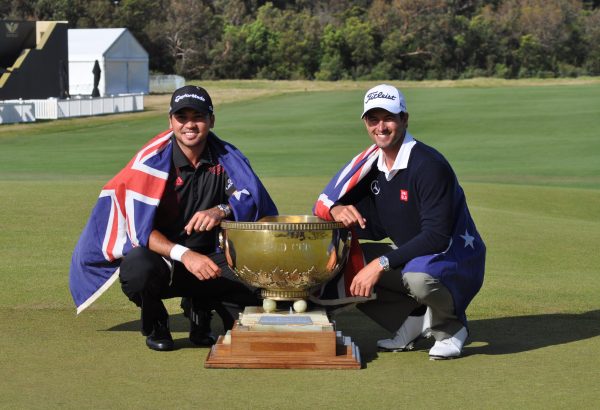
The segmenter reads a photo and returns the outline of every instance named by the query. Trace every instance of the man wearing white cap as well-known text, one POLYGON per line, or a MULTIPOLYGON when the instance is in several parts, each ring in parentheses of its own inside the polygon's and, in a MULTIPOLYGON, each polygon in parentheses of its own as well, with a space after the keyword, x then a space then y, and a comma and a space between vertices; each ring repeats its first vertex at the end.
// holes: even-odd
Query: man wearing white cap
POLYGON ((409 116, 403 94, 393 86, 382 84, 367 91, 364 100, 362 118, 373 144, 354 158, 336 174, 319 198, 314 209, 316 215, 325 219, 338 221, 351 228, 359 238, 374 241, 391 240, 393 244, 377 242, 364 243, 359 246, 364 256, 364 264, 355 269, 347 295, 364 299, 357 307, 394 335, 391 339, 380 340, 377 347, 384 351, 412 350, 414 341, 427 334, 434 336, 435 342, 429 351, 430 359, 448 359, 460 356, 468 334, 465 310, 482 285, 486 248, 469 213, 464 194, 450 165, 438 151, 414 139, 407 130, 409 116))

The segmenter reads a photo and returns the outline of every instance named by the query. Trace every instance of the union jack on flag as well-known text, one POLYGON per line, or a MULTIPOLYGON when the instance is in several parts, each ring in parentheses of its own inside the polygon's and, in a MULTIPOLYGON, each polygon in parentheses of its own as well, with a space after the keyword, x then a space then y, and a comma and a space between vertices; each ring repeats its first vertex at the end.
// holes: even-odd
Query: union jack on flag
MULTIPOLYGON (((373 144, 350 160, 331 180, 320 195, 313 209, 313 213, 321 219, 328 220, 333 219, 329 211, 333 204, 354 188, 371 169, 378 156, 379 148, 373 144)), ((321 289, 319 296, 312 296, 310 300, 322 305, 328 305, 349 303, 367 300, 361 297, 351 297, 350 286, 354 277, 366 264, 356 235, 352 235, 349 257, 341 272, 321 289)))
MULTIPOLYGON (((89 306, 105 291, 111 286, 118 277, 120 261, 133 247, 146 246, 153 227, 155 214, 166 185, 171 165, 172 151, 172 131, 168 130, 151 139, 114 178, 105 185, 100 194, 97 202, 74 250, 71 263, 69 280, 71 293, 79 313, 89 306)), ((230 205, 236 220, 256 220, 264 216, 277 214, 277 209, 263 185, 252 170, 246 157, 233 146, 219 139, 215 134, 210 133, 208 141, 212 150, 217 153, 218 160, 228 174, 237 190, 230 199, 230 205)))
POLYGON ((313 209, 313 214, 325 220, 333 220, 329 212, 332 205, 358 184, 358 183, 370 170, 373 164, 377 159, 379 148, 374 144, 369 147, 357 155, 344 166, 332 179, 325 188, 323 192, 319 197, 313 209))

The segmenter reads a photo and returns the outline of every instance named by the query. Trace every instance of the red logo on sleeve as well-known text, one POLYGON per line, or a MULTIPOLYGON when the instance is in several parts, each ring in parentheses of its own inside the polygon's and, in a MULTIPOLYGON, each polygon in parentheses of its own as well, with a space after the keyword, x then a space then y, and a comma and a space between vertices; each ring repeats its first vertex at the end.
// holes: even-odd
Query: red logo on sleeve
POLYGON ((408 190, 400 190, 400 200, 406 202, 408 202, 408 190))
POLYGON ((221 164, 218 164, 207 169, 212 174, 216 175, 220 175, 223 173, 224 169, 221 164))

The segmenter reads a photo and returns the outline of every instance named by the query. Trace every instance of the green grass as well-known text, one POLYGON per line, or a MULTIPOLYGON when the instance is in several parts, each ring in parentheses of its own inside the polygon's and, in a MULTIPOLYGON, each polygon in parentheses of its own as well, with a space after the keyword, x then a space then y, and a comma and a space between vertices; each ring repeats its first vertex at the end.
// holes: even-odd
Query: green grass
MULTIPOLYGON (((472 214, 489 249, 484 287, 467 310, 473 335, 462 359, 446 362, 430 362, 426 357, 431 341, 420 342, 413 353, 377 354, 373 343, 387 334, 354 309, 338 317, 338 327, 359 344, 367 367, 359 371, 275 370, 210 370, 202 368, 208 349, 193 348, 187 339, 187 325, 174 300, 168 303, 178 350, 165 354, 148 350, 139 331, 139 313, 116 285, 78 317, 68 291, 68 269, 71 252, 103 184, 128 161, 137 148, 166 125, 164 112, 56 121, 30 125, 0 127, 0 325, 3 338, 0 354, 0 408, 406 408, 595 408, 600 397, 596 387, 600 349, 600 159, 600 84, 505 87, 406 87, 412 135, 438 148, 451 161, 466 191, 472 214)), ((364 86, 282 93, 217 105, 217 133, 243 150, 269 189, 283 214, 307 213, 327 180, 348 159, 369 142, 359 117, 364 86)), ((210 83, 215 92, 230 93, 237 83, 210 83)), ((253 83, 243 83, 245 92, 253 83)))

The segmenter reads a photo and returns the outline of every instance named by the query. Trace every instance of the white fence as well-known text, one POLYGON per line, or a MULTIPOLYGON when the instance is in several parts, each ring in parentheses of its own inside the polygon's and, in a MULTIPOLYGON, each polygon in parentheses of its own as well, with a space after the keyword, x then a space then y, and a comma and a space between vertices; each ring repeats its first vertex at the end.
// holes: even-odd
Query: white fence
POLYGON ((142 94, 136 95, 130 94, 116 96, 92 98, 93 97, 79 97, 61 100, 53 98, 42 100, 20 100, 0 101, 0 123, 32 122, 38 119, 58 119, 85 116, 91 116, 127 112, 142 111, 144 108, 144 97, 142 94))

